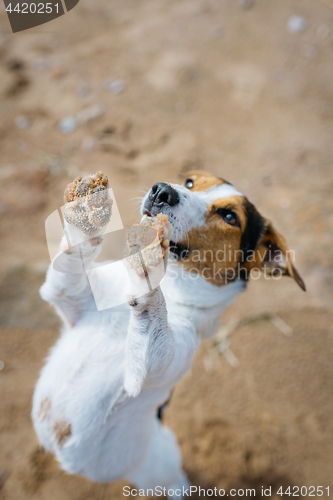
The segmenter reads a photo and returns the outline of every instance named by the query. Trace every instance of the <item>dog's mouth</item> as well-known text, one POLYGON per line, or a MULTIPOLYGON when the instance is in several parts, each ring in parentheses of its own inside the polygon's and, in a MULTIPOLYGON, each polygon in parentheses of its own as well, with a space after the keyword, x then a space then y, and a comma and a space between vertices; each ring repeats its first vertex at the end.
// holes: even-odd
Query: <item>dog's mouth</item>
MULTIPOLYGON (((170 240, 170 245, 169 250, 172 256, 177 260, 181 260, 187 257, 189 252, 189 248, 188 245, 184 245, 180 243, 170 240)), ((154 217, 160 213, 165 213, 169 216, 169 220, 172 226, 174 226, 173 222, 173 218, 169 211, 162 211, 164 210, 157 207, 148 207, 149 203, 144 205, 143 214, 149 217, 154 217)))
POLYGON ((171 240, 169 249, 171 254, 178 260, 184 259, 188 256, 189 252, 189 247, 175 242, 171 240))
POLYGON ((157 206, 152 204, 149 199, 147 199, 143 207, 143 214, 148 216, 149 217, 154 217, 160 213, 164 213, 168 215, 169 215, 169 210, 168 212, 167 207, 163 207, 157 206))
POLYGON ((175 215, 174 210, 178 205, 179 201, 179 193, 174 189, 170 187, 166 187, 162 185, 163 189, 157 190, 154 191, 154 186, 145 199, 141 213, 149 217, 156 217, 160 212, 168 216, 171 225, 173 229, 172 232, 173 240, 171 237, 169 250, 171 257, 177 260, 185 259, 189 253, 189 246, 176 241, 179 232, 181 236, 183 232, 178 226, 176 213, 175 215), (165 192, 162 190, 164 189, 168 190, 165 192), (159 198, 156 200, 156 195, 159 198), (171 201, 168 197, 171 196, 171 201))

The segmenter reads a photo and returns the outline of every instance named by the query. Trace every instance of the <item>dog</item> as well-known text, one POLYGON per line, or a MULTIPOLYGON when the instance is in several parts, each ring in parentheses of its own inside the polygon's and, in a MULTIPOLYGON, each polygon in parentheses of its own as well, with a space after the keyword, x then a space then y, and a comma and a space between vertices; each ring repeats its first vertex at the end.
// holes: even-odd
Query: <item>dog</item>
MULTIPOLYGON (((50 353, 36 386, 33 401, 32 418, 40 444, 55 455, 64 471, 85 476, 95 482, 109 482, 123 478, 140 489, 151 490, 159 486, 176 491, 189 489, 189 482, 183 469, 180 450, 175 436, 158 418, 159 409, 169 399, 172 388, 182 379, 191 366, 194 355, 202 340, 213 336, 218 327, 222 312, 244 290, 253 270, 260 269, 270 276, 291 276, 304 291, 306 286, 293 265, 285 239, 232 184, 207 172, 193 171, 187 175, 184 185, 156 183, 142 200, 141 214, 152 218, 160 213, 168 215, 171 226, 170 251, 165 275, 159 286, 142 296, 121 305, 102 311, 97 310, 86 273, 72 273, 80 258, 92 268, 102 246, 102 238, 83 235, 80 250, 66 247, 63 239, 60 265, 51 264, 41 291, 42 298, 54 306, 64 323, 62 334, 50 353)), ((119 294, 119 287, 132 285, 130 273, 106 270, 100 293, 111 298, 119 294)))

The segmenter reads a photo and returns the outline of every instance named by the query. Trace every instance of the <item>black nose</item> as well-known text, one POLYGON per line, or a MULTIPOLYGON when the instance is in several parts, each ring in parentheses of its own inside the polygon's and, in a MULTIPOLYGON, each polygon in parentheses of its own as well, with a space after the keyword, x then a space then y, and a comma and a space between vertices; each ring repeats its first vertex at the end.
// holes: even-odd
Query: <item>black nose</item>
POLYGON ((153 185, 149 194, 149 197, 153 205, 157 205, 162 206, 160 205, 166 204, 171 207, 176 205, 179 201, 178 192, 169 185, 165 183, 157 183, 153 185))

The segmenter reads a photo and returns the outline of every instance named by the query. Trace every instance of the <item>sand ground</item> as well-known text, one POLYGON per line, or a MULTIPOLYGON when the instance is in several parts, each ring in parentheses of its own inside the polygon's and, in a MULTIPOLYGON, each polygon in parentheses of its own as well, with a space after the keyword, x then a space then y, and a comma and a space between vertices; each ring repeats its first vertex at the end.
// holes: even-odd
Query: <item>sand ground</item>
POLYGON ((109 175, 124 224, 138 220, 136 198, 157 181, 178 182, 180 173, 192 168, 205 169, 224 177, 241 189, 264 215, 272 219, 296 253, 296 264, 309 289, 304 294, 291 279, 251 281, 246 292, 225 313, 223 323, 245 320, 232 332, 230 348, 240 363, 236 369, 208 343, 200 348, 191 371, 175 390, 164 420, 176 432, 182 447, 185 468, 193 484, 206 487, 235 488, 266 487, 317 485, 333 487, 333 311, 333 175, 332 168, 333 140, 333 4, 328 0, 257 0, 247 8, 237 0, 144 0, 138 3, 131 0, 83 0, 71 12, 49 24, 27 32, 11 35, 4 9, 0 10, 0 239, 0 359, 5 364, 0 373, 0 498, 6 500, 93 500, 122 498, 122 483, 102 486, 61 472, 52 458, 40 452, 30 419, 32 391, 45 357, 58 335, 59 323, 51 308, 39 298, 38 291, 49 263, 44 228, 45 217, 61 205, 64 187, 75 175, 102 170, 109 175), (106 112, 92 121, 80 123, 72 133, 64 134, 57 128, 60 120, 100 103, 106 112), (305 31, 290 34, 286 25, 291 15, 301 15, 308 21, 305 31), (278 314, 293 330, 293 336, 287 338, 265 315, 278 314))

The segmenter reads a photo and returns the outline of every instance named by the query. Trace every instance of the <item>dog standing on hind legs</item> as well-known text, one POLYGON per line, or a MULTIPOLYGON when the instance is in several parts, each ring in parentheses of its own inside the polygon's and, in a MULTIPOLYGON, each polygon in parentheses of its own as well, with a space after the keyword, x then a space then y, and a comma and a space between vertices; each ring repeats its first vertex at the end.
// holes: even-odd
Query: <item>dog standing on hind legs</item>
POLYGON ((41 289, 41 296, 55 307, 64 324, 61 336, 50 352, 35 389, 32 416, 37 435, 42 446, 54 454, 65 471, 83 475, 94 481, 108 482, 123 478, 142 490, 153 489, 158 486, 181 491, 190 487, 182 468, 180 450, 174 434, 157 419, 158 408, 168 400, 172 388, 188 371, 201 340, 212 336, 217 330, 221 313, 245 288, 252 269, 265 269, 266 274, 291 276, 304 291, 304 283, 293 266, 285 240, 245 197, 226 181, 204 172, 194 171, 187 176, 184 186, 162 183, 155 184, 143 199, 141 213, 152 218, 164 213, 170 220, 160 227, 160 240, 164 248, 171 247, 164 257, 168 262, 165 275, 160 285, 142 296, 136 296, 133 288, 146 278, 127 266, 105 266, 104 279, 97 285, 98 293, 111 303, 119 293, 119 287, 126 289, 131 297, 130 302, 101 311, 97 310, 87 274, 79 271, 83 262, 85 267, 94 268, 102 243, 102 235, 111 212, 111 202, 104 198, 104 202, 94 201, 97 192, 104 197, 107 181, 98 174, 77 180, 66 189, 67 201, 73 201, 73 211, 65 215, 65 229, 81 244, 69 247, 64 237, 58 257, 50 266, 45 283, 41 289))

